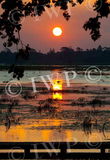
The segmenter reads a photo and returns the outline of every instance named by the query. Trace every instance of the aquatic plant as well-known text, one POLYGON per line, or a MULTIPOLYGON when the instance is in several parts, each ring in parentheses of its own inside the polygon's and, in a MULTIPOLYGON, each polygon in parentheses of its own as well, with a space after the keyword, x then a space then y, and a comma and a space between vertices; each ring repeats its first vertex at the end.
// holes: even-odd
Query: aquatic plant
POLYGON ((34 94, 30 91, 25 91, 24 93, 23 91, 22 98, 23 98, 27 100, 28 99, 34 99, 38 96, 35 94, 34 94))
POLYGON ((6 132, 10 129, 11 123, 9 116, 6 114, 5 121, 6 132))
POLYGON ((47 99, 43 101, 41 101, 40 100, 39 105, 37 109, 39 113, 44 112, 46 112, 53 113, 57 111, 57 106, 55 104, 55 100, 54 100, 50 98, 47 99))
POLYGON ((110 122, 108 121, 107 121, 103 123, 102 128, 102 132, 105 138, 107 138, 106 134, 106 130, 110 130, 110 122))
POLYGON ((92 124, 91 117, 85 117, 83 123, 82 122, 83 132, 84 130, 85 134, 89 135, 87 134, 91 134, 92 130, 92 124))
POLYGON ((96 98, 92 100, 88 103, 91 105, 95 108, 96 106, 101 107, 103 103, 103 101, 99 99, 96 98))
POLYGON ((87 102, 85 98, 83 97, 79 98, 77 100, 73 100, 71 104, 71 105, 75 106, 73 105, 81 106, 82 106, 82 107, 86 105, 87 102))

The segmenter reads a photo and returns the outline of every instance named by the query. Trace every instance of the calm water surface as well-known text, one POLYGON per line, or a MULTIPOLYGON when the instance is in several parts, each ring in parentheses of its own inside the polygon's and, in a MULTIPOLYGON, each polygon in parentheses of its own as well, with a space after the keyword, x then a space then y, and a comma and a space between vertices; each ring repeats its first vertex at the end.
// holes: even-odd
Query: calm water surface
MULTIPOLYGON (((89 141, 109 141, 110 137, 110 101, 110 78, 109 74, 104 74, 101 78, 97 83, 91 83, 86 80, 84 75, 80 72, 75 79, 70 81, 70 85, 68 88, 63 72, 67 70, 57 70, 25 71, 25 74, 23 78, 20 82, 22 85, 23 89, 20 95, 14 98, 11 97, 6 94, 5 89, 6 82, 12 80, 12 75, 10 75, 5 71, 0 71, 0 130, 1 132, 0 141, 62 141, 82 141, 80 142, 89 141), (53 74, 54 79, 59 78, 62 82, 62 91, 58 92, 53 92, 52 90, 48 90, 43 82, 41 81, 40 76, 48 75, 53 74), (30 78, 32 77, 36 77, 36 85, 38 92, 33 94, 32 84, 30 78), (60 74, 55 74, 58 72, 60 74)), ((98 75, 94 75, 93 77, 100 76, 98 75)), ((74 75, 70 74, 69 76, 71 77, 74 75)), ((13 88, 17 90, 17 87, 13 88)), ((109 71, 105 72, 109 73, 109 71)))

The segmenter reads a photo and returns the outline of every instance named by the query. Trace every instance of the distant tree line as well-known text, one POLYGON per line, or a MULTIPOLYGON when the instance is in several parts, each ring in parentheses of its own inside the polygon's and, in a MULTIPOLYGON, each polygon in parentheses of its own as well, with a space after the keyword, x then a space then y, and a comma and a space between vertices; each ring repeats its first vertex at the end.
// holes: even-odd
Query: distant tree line
POLYGON ((42 53, 41 51, 37 51, 33 49, 30 48, 29 55, 29 57, 25 59, 22 58, 22 55, 18 57, 16 62, 16 57, 18 53, 16 52, 13 53, 8 49, 4 51, 1 51, 0 56, 0 64, 3 65, 13 65, 11 64, 20 65, 109 65, 110 63, 110 47, 104 47, 100 46, 97 48, 95 48, 84 50, 82 48, 78 47, 75 49, 68 47, 63 47, 59 50, 61 51, 55 51, 54 49, 50 49, 47 53, 42 53))

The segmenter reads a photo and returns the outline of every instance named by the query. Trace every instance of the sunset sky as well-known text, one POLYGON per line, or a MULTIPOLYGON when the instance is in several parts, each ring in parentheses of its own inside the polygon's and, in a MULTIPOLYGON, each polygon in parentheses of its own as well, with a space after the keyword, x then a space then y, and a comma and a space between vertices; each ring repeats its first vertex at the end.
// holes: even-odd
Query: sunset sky
MULTIPOLYGON (((80 47, 84 49, 89 48, 97 47, 99 45, 105 46, 109 46, 110 36, 110 29, 109 31, 110 25, 109 17, 108 19, 104 19, 102 20, 101 31, 102 36, 98 41, 94 42, 90 37, 89 32, 86 32, 82 27, 85 22, 90 18, 88 17, 94 16, 95 14, 87 5, 83 4, 84 5, 78 5, 77 7, 71 8, 70 9, 71 13, 71 17, 69 21, 66 21, 62 15, 62 12, 57 8, 55 8, 55 14, 51 15, 52 14, 51 10, 46 11, 39 19, 31 18, 30 17, 26 18, 23 22, 23 28, 21 33, 21 37, 22 37, 24 43, 29 43, 30 45, 30 47, 37 49, 35 50, 40 50, 44 52, 48 51, 51 48, 55 48, 55 50, 59 50, 61 46, 73 47, 74 49, 79 46, 80 47), (54 36, 52 32, 53 28, 58 26, 61 27, 63 31, 63 33, 61 36, 57 37, 54 36)), ((1 43, 1 48, 3 48, 1 43)))

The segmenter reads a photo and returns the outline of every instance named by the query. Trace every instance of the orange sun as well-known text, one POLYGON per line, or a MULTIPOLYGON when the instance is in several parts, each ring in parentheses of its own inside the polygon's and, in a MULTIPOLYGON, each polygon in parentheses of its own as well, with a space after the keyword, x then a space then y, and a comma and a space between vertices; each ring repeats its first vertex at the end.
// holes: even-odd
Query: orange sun
POLYGON ((53 29, 53 35, 58 37, 59 36, 63 35, 62 34, 62 30, 61 27, 56 27, 54 28, 53 29))

